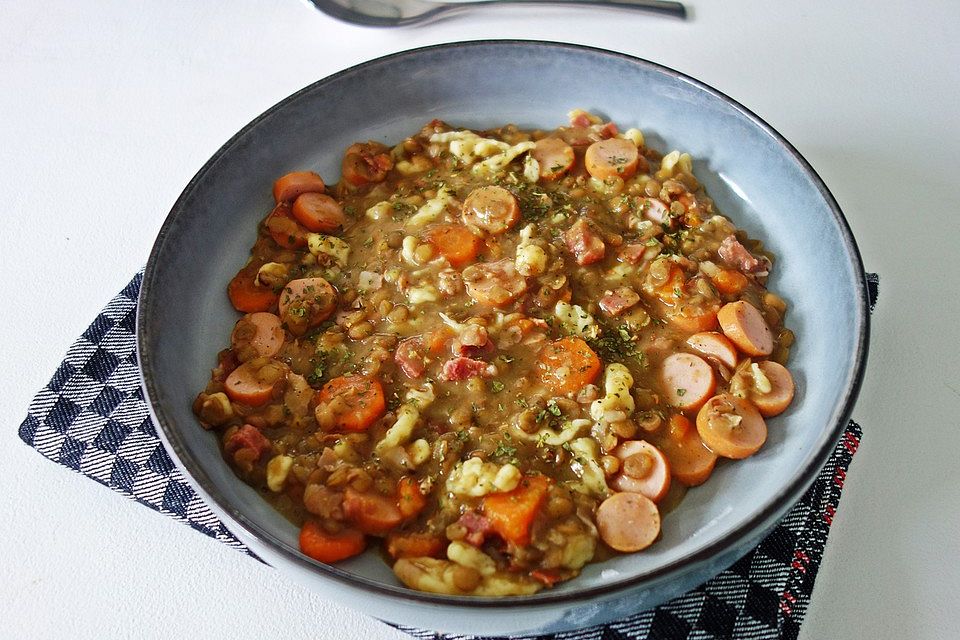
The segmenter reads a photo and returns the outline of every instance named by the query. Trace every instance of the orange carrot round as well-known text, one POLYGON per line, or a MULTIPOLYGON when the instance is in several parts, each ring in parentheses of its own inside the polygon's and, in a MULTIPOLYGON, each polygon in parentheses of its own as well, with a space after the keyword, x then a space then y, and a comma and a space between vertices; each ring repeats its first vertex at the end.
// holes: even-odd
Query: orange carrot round
POLYGON ((426 242, 434 246, 440 254, 448 260, 453 267, 460 267, 475 261, 483 245, 483 241, 465 226, 454 224, 445 224, 434 227, 427 231, 424 238, 426 242))
POLYGON ((227 290, 231 303, 238 311, 249 313, 271 310, 277 303, 279 297, 272 288, 259 285, 256 281, 257 274, 262 264, 252 262, 239 271, 229 284, 227 290))
POLYGON ((328 533, 316 521, 310 520, 305 523, 301 529, 299 541, 301 551, 306 555, 316 560, 327 563, 333 563, 360 554, 365 549, 366 543, 364 535, 359 531, 352 529, 345 529, 335 534, 328 533))
POLYGON ((440 536, 427 533, 405 533, 393 532, 387 536, 387 552, 393 559, 420 557, 440 557, 446 548, 446 539, 440 536))
POLYGON ((335 427, 343 431, 363 432, 387 412, 383 388, 379 381, 357 375, 348 375, 332 379, 319 391, 319 402, 329 405, 336 399, 333 409, 335 420, 335 427))
POLYGON ((712 281, 720 292, 725 294, 734 295, 741 293, 749 283, 748 278, 738 271, 727 269, 720 271, 712 277, 712 281))
POLYGON ((565 337, 553 342, 545 347, 540 355, 538 363, 542 380, 558 395, 573 393, 596 380, 602 369, 601 361, 596 354, 583 339, 576 337, 565 337))

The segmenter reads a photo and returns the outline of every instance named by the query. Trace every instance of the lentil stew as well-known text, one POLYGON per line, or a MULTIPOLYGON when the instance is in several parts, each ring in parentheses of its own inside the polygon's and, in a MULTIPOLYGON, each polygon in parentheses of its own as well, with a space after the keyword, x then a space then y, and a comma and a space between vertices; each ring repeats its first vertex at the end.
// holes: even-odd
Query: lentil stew
POLYGON ((774 258, 718 212, 693 173, 691 156, 674 151, 664 156, 646 146, 643 135, 576 109, 567 124, 552 131, 525 131, 510 125, 487 131, 456 129, 436 120, 392 148, 376 142, 354 143, 343 155, 341 182, 330 186, 314 172, 300 171, 281 176, 272 187, 276 204, 262 222, 248 262, 229 283, 226 293, 241 316, 194 410, 204 428, 217 431, 225 458, 238 475, 301 529, 300 550, 320 562, 338 562, 377 542, 400 582, 414 589, 442 594, 496 596, 531 594, 577 576, 584 565, 618 553, 640 552, 658 540, 662 517, 678 505, 686 489, 707 482, 719 458, 740 459, 756 453, 766 441, 766 419, 787 410, 795 385, 785 365, 795 336, 784 325, 786 302, 764 286, 774 258))

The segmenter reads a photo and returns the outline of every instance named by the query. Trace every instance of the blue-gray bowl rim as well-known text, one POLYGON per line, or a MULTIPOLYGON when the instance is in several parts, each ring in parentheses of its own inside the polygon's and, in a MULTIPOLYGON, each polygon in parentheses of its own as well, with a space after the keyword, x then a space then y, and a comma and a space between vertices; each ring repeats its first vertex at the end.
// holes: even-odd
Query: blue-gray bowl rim
MULTIPOLYGON (((161 227, 145 267, 137 308, 137 354, 142 381, 148 402, 160 428, 160 436, 190 480, 252 538, 280 553, 304 569, 322 572, 332 579, 396 598, 425 603, 483 608, 491 606, 519 608, 557 603, 569 603, 629 590, 649 581, 660 580, 685 568, 730 551, 769 522, 783 516, 811 485, 826 462, 849 420, 863 381, 869 346, 870 323, 865 275, 858 279, 851 305, 856 305, 859 326, 854 375, 844 395, 840 419, 830 427, 830 435, 809 462, 776 497, 736 528, 714 542, 696 552, 644 574, 606 585, 559 593, 548 591, 526 596, 486 597, 436 595, 381 583, 308 558, 248 519, 220 494, 200 465, 184 447, 176 430, 170 427, 162 406, 154 402, 156 385, 150 372, 150 353, 143 348, 148 341, 149 327, 142 311, 151 295, 158 256, 175 219, 184 213, 184 203, 192 189, 248 131, 301 96, 356 71, 385 61, 443 49, 498 46, 541 47, 609 56, 651 68, 693 85, 728 104, 779 143, 800 165, 813 181, 841 229, 843 243, 859 273, 864 274, 862 259, 849 225, 838 204, 822 179, 800 152, 777 131, 756 114, 729 96, 707 84, 670 67, 638 57, 597 47, 562 42, 515 39, 485 39, 437 44, 406 50, 369 60, 321 79, 288 96, 256 117, 216 151, 184 188, 161 227)), ((738 557, 746 554, 750 548, 744 548, 738 557)))

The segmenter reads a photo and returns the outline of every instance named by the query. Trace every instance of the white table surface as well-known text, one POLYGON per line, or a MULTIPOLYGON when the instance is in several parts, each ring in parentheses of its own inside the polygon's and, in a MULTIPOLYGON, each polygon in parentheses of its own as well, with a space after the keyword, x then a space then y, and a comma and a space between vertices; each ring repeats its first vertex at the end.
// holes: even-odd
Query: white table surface
POLYGON ((373 56, 444 41, 504 37, 568 41, 610 48, 664 63, 709 83, 748 105, 792 141, 820 173, 843 207, 859 242, 867 268, 883 276, 881 302, 875 317, 870 362, 855 416, 865 427, 863 446, 854 460, 801 638, 955 638, 960 566, 960 374, 957 333, 960 214, 957 181, 960 152, 960 4, 953 2, 691 0, 694 18, 686 23, 636 14, 585 9, 497 8, 414 30, 373 30, 340 24, 295 0, 196 1, 0 1, 0 285, 4 302, 0 450, 0 636, 23 638, 263 638, 405 638, 361 614, 331 604, 216 542, 42 458, 19 441, 15 433, 33 393, 47 382, 69 344, 144 262, 160 224, 186 182, 221 143, 267 107, 308 83, 373 56))

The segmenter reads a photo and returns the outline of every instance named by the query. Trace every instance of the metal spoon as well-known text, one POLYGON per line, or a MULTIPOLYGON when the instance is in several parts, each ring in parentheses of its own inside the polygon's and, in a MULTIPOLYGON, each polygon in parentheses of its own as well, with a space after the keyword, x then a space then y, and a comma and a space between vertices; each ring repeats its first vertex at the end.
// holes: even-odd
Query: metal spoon
POLYGON ((682 3, 665 0, 309 0, 321 11, 335 18, 354 24, 383 27, 421 24, 459 13, 478 5, 505 4, 562 4, 585 5, 630 9, 685 19, 688 13, 682 3))

